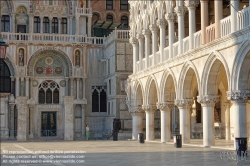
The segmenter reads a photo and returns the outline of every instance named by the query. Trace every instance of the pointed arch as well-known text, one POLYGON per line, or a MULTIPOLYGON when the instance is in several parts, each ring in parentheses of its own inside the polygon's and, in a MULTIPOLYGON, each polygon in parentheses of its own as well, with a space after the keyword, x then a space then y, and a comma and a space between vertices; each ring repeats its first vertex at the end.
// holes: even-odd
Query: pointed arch
POLYGON ((159 86, 158 86, 156 78, 152 75, 148 76, 148 78, 146 82, 145 89, 145 102, 144 104, 153 104, 151 103, 150 103, 149 96, 150 95, 152 99, 152 95, 154 95, 150 93, 152 89, 151 90, 151 86, 155 85, 156 93, 157 101, 155 99, 155 103, 158 102, 159 100, 159 86))
MULTIPOLYGON (((208 90, 209 82, 208 84, 210 73, 211 75, 211 70, 213 66, 216 62, 216 60, 221 62, 221 63, 224 67, 226 74, 228 84, 230 85, 230 72, 228 66, 224 57, 217 51, 213 51, 209 56, 205 64, 204 69, 202 74, 201 83, 201 95, 210 95, 208 94, 208 90)), ((218 76, 218 73, 217 74, 218 76)))
POLYGON ((185 98, 184 93, 184 85, 188 71, 190 70, 188 69, 192 69, 193 70, 196 77, 197 85, 198 85, 198 89, 200 92, 200 80, 197 69, 194 64, 190 61, 187 61, 183 66, 181 72, 178 83, 178 92, 175 94, 177 94, 177 98, 179 99, 183 99, 185 98))
POLYGON ((144 101, 145 101, 144 98, 145 95, 143 87, 140 81, 138 80, 136 80, 134 86, 134 93, 133 97, 134 95, 133 101, 134 99, 134 103, 132 100, 133 103, 131 104, 135 106, 142 105, 143 105, 144 101), (141 95, 141 99, 139 99, 137 98, 141 95), (138 94, 140 93, 141 91, 141 94, 138 94))

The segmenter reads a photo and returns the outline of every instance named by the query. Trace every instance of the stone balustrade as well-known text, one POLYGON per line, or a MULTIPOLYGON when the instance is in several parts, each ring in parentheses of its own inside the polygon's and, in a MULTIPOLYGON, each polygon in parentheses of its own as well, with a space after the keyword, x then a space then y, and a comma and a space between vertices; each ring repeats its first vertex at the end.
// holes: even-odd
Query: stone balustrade
POLYGON ((76 7, 75 10, 75 14, 84 15, 92 15, 92 8, 83 8, 85 7, 81 8, 76 7))

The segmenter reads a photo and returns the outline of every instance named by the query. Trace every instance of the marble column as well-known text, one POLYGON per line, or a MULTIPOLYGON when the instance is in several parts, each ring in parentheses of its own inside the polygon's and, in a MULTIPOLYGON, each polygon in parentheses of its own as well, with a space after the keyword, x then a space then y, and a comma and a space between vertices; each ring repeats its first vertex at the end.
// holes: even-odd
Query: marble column
POLYGON ((71 83, 71 87, 70 90, 71 88, 70 93, 71 91, 71 96, 74 96, 74 78, 72 76, 70 79, 71 83))
MULTIPOLYGON (((16 14, 15 13, 11 13, 11 22, 12 20, 11 24, 12 30, 11 31, 12 33, 16 33, 15 28, 16 30, 15 25, 16 21, 15 17, 16 19, 16 14)), ((17 31, 17 33, 18 33, 18 32, 17 31)))
POLYGON ((73 141, 74 139, 74 114, 73 107, 74 97, 72 96, 64 96, 64 107, 65 111, 64 120, 64 140, 67 141, 73 141))
POLYGON ((50 17, 49 20, 49 33, 52 34, 52 19, 54 19, 50 17))
POLYGON ((62 18, 60 16, 58 19, 58 34, 61 34, 61 22, 62 18))
POLYGON ((143 69, 142 62, 143 57, 144 53, 143 49, 144 51, 143 47, 144 49, 143 40, 144 36, 141 34, 137 34, 137 36, 136 36, 138 40, 139 44, 139 70, 142 70, 143 69))
POLYGON ((85 112, 85 105, 82 104, 81 107, 82 105, 82 137, 85 138, 85 134, 86 130, 85 132, 86 127, 85 129, 86 125, 86 122, 85 115, 86 117, 85 112))
POLYGON ((68 96, 69 94, 69 77, 65 77, 66 82, 65 91, 65 96, 68 96))
POLYGON ((215 141, 214 120, 214 109, 215 103, 219 101, 219 96, 214 96, 210 95, 208 96, 199 96, 197 97, 197 101, 202 105, 203 119, 203 146, 206 147, 214 146, 215 145, 215 141))
POLYGON ((231 33, 233 33, 237 31, 237 24, 238 26, 237 17, 237 13, 239 9, 239 1, 237 0, 230 0, 230 4, 231 20, 231 33))
POLYGON ((85 99, 85 95, 86 87, 86 81, 84 77, 82 80, 82 85, 83 83, 82 88, 83 92, 81 93, 83 94, 82 97, 84 99, 85 99))
POLYGON ((25 77, 25 82, 26 80, 25 86, 26 84, 25 90, 26 90, 25 94, 29 99, 29 77, 25 77))
POLYGON ((136 73, 137 69, 136 71, 136 65, 138 60, 137 56, 138 58, 138 50, 139 52, 138 47, 138 41, 135 37, 131 37, 130 40, 129 40, 133 47, 133 73, 136 73))
POLYGON ((79 97, 80 91, 80 78, 75 79, 77 80, 77 93, 76 91, 77 95, 77 100, 81 98, 79 97))
POLYGON ((21 92, 20 96, 25 96, 25 92, 24 81, 24 77, 21 77, 21 90, 20 94, 21 92))
POLYGON ((221 27, 220 20, 223 19, 223 1, 219 0, 214 0, 215 18, 215 38, 217 39, 221 37, 221 27))
POLYGON ((151 105, 143 105, 142 108, 146 113, 146 141, 150 141, 155 139, 154 124, 154 113, 157 108, 155 107, 157 106, 151 105))
POLYGON ((168 142, 170 141, 171 133, 171 127, 170 129, 171 123, 171 119, 170 121, 171 117, 171 110, 174 106, 174 102, 160 102, 162 103, 157 103, 157 108, 160 110, 161 114, 161 142, 168 142))
POLYGON ((175 35, 174 34, 174 25, 175 17, 175 13, 167 13, 165 16, 166 19, 168 23, 168 28, 169 44, 169 57, 167 58, 172 58, 173 56, 173 47, 175 35))
POLYGON ((132 140, 138 140, 138 133, 143 133, 143 117, 145 113, 142 109, 142 107, 134 107, 134 109, 133 107, 131 111, 130 109, 130 112, 132 116, 132 140))
POLYGON ((80 25, 79 21, 80 15, 76 14, 78 15, 75 15, 76 23, 76 34, 74 35, 79 35, 79 30, 80 32, 79 28, 80 30, 80 25))
POLYGON ((27 124, 27 113, 28 109, 27 104, 27 97, 22 96, 18 96, 16 97, 17 103, 17 110, 18 108, 17 114, 18 112, 17 118, 18 116, 17 125, 17 141, 26 141, 27 129, 28 125, 27 124))
POLYGON ((150 35, 151 33, 149 29, 144 29, 142 32, 143 36, 144 34, 145 42, 145 68, 148 68, 148 65, 149 61, 148 63, 150 52, 150 35))
POLYGON ((179 6, 178 5, 175 9, 175 13, 176 11, 178 18, 177 16, 178 20, 178 39, 179 45, 178 54, 182 54, 183 52, 183 40, 185 36, 185 32, 184 17, 186 11, 186 7, 182 5, 179 6))
POLYGON ((33 138, 34 134, 34 106, 29 106, 30 110, 29 122, 30 130, 30 134, 29 132, 30 136, 29 134, 30 138, 33 138))
POLYGON ((15 77, 14 76, 10 76, 11 78, 11 94, 15 94, 15 77))
POLYGON ((88 37, 91 37, 91 31, 92 27, 91 29, 92 20, 92 16, 88 16, 88 37))
POLYGON ((164 49, 166 46, 166 42, 165 44, 166 38, 165 30, 166 28, 166 23, 165 19, 161 19, 157 20, 157 25, 159 26, 160 30, 160 47, 159 49, 160 53, 160 57, 157 58, 159 58, 159 62, 162 62, 162 60, 164 56, 164 49))
POLYGON ((69 16, 69 35, 72 35, 73 31, 72 30, 73 24, 72 26, 73 22, 73 16, 69 16))
MULTIPOLYGON (((29 33, 33 34, 33 31, 34 27, 33 29, 34 20, 33 22, 34 16, 34 14, 30 13, 29 15, 28 13, 29 19, 29 33)), ((32 39, 32 38, 31 37, 31 39, 32 39)))
POLYGON ((226 102, 224 103, 223 104, 224 108, 225 106, 225 132, 226 134, 225 133, 226 140, 231 140, 231 136, 230 133, 231 135, 230 130, 230 102, 226 102))
POLYGON ((189 50, 193 49, 194 47, 194 34, 196 31, 196 23, 195 10, 199 3, 199 0, 185 0, 185 5, 188 9, 189 15, 189 50))
POLYGON ((43 18, 44 17, 40 16, 40 32, 42 35, 43 31, 43 18))
POLYGON ((180 120, 180 133, 182 136, 182 143, 190 143, 190 108, 193 103, 193 100, 191 99, 177 99, 176 101, 175 99, 175 104, 178 108, 179 110, 180 120))
POLYGON ((9 104, 10 108, 10 129, 9 127, 10 133, 10 138, 13 139, 14 137, 15 132, 14 129, 15 129, 14 126, 14 109, 15 103, 11 103, 9 104))
POLYGON ((201 32, 202 40, 202 44, 206 44, 206 27, 207 27, 209 23, 208 22, 208 1, 210 0, 200 0, 201 4, 201 32))
POLYGON ((15 90, 16 96, 19 96, 19 77, 16 77, 16 92, 15 90))
POLYGON ((234 137, 237 138, 247 137, 247 126, 246 109, 246 105, 248 101, 250 98, 250 91, 244 90, 239 90, 237 91, 228 91, 227 94, 227 99, 232 101, 231 102, 233 103, 234 117, 233 122, 234 120, 234 137))
POLYGON ((157 46, 158 48, 157 43, 157 30, 158 28, 156 24, 153 24, 148 27, 150 28, 152 35, 152 52, 153 56, 152 63, 153 67, 155 64, 155 55, 157 51, 157 46))

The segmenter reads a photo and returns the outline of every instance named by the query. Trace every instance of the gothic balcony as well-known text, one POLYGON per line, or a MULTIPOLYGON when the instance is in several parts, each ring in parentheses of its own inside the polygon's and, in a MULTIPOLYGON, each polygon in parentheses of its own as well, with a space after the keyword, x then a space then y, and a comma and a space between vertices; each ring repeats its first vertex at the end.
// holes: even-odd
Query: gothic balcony
POLYGON ((87 37, 87 35, 77 35, 57 34, 47 34, 29 33, 15 33, 3 32, 0 34, 4 41, 5 41, 8 43, 30 43, 39 44, 43 43, 50 44, 73 44, 71 43, 78 44, 86 44, 99 45, 103 45, 105 41, 104 42, 105 38, 101 37, 87 37))
POLYGON ((76 15, 85 16, 92 16, 92 8, 87 8, 83 7, 83 8, 76 7, 75 9, 75 13, 76 15))

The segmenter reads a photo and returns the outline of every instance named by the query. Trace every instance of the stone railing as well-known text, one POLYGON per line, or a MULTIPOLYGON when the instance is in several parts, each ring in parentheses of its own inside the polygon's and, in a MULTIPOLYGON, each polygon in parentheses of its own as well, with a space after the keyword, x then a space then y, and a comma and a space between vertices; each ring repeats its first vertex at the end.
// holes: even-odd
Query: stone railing
POLYGON ((129 40, 130 36, 129 35, 129 30, 118 30, 116 29, 113 31, 107 36, 106 41, 106 45, 115 40, 115 39, 124 40, 129 40))
POLYGON ((225 18, 220 21, 221 25, 221 37, 223 37, 231 33, 231 16, 229 16, 225 18))
POLYGON ((75 10, 75 14, 84 15, 92 15, 92 8, 83 8, 85 7, 81 8, 76 7, 75 10))
POLYGON ((215 38, 215 24, 213 24, 207 27, 206 28, 206 41, 207 43, 212 42, 215 38))
POLYGON ((104 39, 106 38, 100 37, 88 37, 85 35, 77 35, 57 34, 41 34, 35 33, 31 34, 27 33, 15 33, 3 32, 2 31, 1 36, 7 43, 13 41, 17 42, 34 43, 43 43, 43 42, 47 44, 58 44, 77 43, 82 44, 82 43, 98 45, 103 45, 104 43, 104 39))

